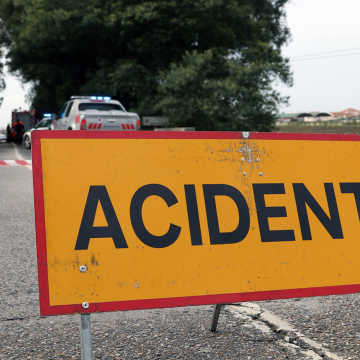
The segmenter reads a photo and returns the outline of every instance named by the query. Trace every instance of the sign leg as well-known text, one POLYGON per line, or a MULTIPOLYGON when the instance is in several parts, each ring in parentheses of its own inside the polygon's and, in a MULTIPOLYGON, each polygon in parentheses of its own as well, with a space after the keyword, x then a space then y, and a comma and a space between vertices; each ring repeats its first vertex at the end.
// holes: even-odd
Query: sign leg
POLYGON ((93 360, 92 343, 91 335, 91 331, 90 314, 80 314, 80 325, 81 347, 81 360, 93 360))
POLYGON ((219 317, 222 305, 223 304, 215 304, 213 309, 212 316, 210 324, 210 330, 213 332, 215 332, 217 327, 219 317))

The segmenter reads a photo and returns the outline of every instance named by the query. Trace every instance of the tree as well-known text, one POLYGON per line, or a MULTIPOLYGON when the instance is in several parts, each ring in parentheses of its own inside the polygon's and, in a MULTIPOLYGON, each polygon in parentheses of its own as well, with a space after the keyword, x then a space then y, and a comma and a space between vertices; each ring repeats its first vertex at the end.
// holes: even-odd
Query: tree
POLYGON ((288 40, 290 35, 285 23, 284 5, 288 0, 184 0, 180 3, 170 0, 143 1, 139 0, 79 0, 75 3, 69 0, 1 0, 0 15, 3 25, 0 29, 0 45, 7 47, 8 69, 33 85, 30 96, 33 107, 52 112, 72 95, 106 94, 118 99, 129 109, 144 115, 169 115, 173 126, 195 126, 197 130, 270 130, 277 107, 288 100, 273 89, 273 82, 279 81, 291 86, 292 80, 288 61, 281 56, 281 48, 288 40))
MULTIPOLYGON (((3 64, 4 63, 0 62, 0 92, 2 92, 5 88, 5 84, 3 70, 3 64)), ((0 97, 0 106, 1 106, 3 101, 3 97, 0 97)), ((0 61, 1 61, 3 54, 2 56, 2 52, 0 49, 0 61)))

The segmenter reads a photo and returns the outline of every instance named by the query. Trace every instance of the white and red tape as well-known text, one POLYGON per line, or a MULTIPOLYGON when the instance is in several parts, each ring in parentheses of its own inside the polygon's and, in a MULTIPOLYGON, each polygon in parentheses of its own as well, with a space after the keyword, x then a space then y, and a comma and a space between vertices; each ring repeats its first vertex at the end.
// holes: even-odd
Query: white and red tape
POLYGON ((13 166, 32 165, 32 160, 0 160, 0 166, 4 165, 7 166, 13 166))

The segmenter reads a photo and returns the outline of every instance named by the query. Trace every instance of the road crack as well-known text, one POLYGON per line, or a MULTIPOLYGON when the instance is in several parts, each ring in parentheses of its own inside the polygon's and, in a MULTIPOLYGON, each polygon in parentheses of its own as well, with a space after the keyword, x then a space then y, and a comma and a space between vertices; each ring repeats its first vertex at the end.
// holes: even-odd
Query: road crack
POLYGON ((322 344, 308 338, 303 334, 295 329, 292 325, 279 317, 274 315, 268 311, 262 309, 258 304, 252 303, 239 303, 226 305, 225 310, 229 311, 243 320, 246 320, 247 326, 255 328, 265 333, 273 332, 281 336, 279 343, 284 349, 284 352, 288 351, 293 352, 298 350, 301 352, 305 359, 312 359, 316 360, 320 359, 333 360, 343 360, 343 358, 337 355, 332 353, 322 345, 322 344))

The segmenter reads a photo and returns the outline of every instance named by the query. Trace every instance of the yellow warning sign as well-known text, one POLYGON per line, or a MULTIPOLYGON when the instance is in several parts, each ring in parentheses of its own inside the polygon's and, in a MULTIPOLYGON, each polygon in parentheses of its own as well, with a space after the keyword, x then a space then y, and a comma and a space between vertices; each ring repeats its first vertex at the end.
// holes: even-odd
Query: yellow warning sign
POLYGON ((173 299, 197 297, 199 303, 212 303, 205 298, 216 295, 213 302, 225 302, 229 294, 266 294, 259 298, 302 296, 351 291, 345 287, 360 284, 360 207, 360 144, 356 141, 342 141, 294 139, 229 138, 227 134, 219 133, 218 138, 208 138, 204 135, 185 138, 113 138, 45 138, 38 138, 41 157, 49 307, 79 304, 85 301, 91 304, 145 300, 164 299, 160 306, 164 306, 173 299), (307 289, 308 295, 302 295, 301 289, 307 289), (283 291, 282 295, 276 295, 275 291, 283 291), (308 289, 318 289, 313 294, 308 289))

